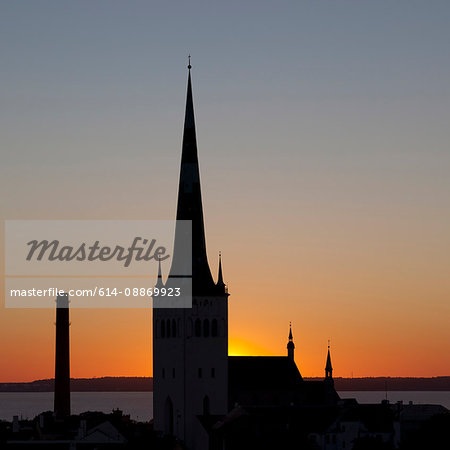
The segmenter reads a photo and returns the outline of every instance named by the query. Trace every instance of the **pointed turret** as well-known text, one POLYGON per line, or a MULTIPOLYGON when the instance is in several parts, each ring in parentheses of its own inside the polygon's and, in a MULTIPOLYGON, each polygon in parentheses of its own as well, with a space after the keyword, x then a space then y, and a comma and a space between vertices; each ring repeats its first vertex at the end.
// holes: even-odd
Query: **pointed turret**
POLYGON ((158 273, 157 282, 155 286, 155 287, 160 288, 164 287, 164 284, 162 280, 162 274, 161 263, 161 259, 158 259, 158 273))
POLYGON ((293 340, 292 330, 291 321, 290 323, 290 327, 288 339, 289 339, 287 346, 288 354, 288 358, 292 360, 294 360, 294 352, 295 346, 293 340))
POLYGON ((219 252, 219 259, 218 274, 216 286, 221 290, 224 292, 226 292, 226 286, 224 282, 223 283, 222 265, 221 256, 221 252, 219 252))
MULTIPOLYGON (((192 227, 192 295, 209 295, 221 292, 214 282, 211 273, 207 257, 202 202, 199 168, 197 150, 196 134, 191 79, 191 65, 189 58, 187 92, 183 139, 177 210, 176 220, 191 221, 192 227)), ((180 276, 174 268, 177 264, 177 253, 182 254, 186 244, 186 235, 176 227, 174 251, 171 276, 180 276)))
POLYGON ((326 363, 325 372, 325 378, 328 379, 332 379, 332 372, 333 370, 331 361, 330 350, 330 344, 328 344, 328 350, 326 363))

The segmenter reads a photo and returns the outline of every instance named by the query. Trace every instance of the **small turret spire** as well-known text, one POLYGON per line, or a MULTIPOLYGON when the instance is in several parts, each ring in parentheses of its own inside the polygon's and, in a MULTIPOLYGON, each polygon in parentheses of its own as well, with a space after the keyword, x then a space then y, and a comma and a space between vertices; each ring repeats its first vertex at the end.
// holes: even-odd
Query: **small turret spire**
POLYGON ((288 336, 289 341, 287 345, 288 354, 288 358, 292 360, 293 362, 294 358, 294 353, 295 345, 293 341, 292 329, 292 325, 290 321, 290 323, 289 338, 288 336))
POLYGON ((224 287, 225 287, 225 283, 223 282, 222 267, 221 257, 221 253, 219 250, 219 260, 218 273, 217 286, 224 287))
POLYGON ((162 279, 162 278, 161 259, 158 259, 158 273, 157 282, 155 286, 156 287, 160 288, 164 286, 162 279))
POLYGON ((328 379, 332 379, 332 372, 333 370, 331 361, 330 350, 330 340, 328 340, 328 348, 326 364, 325 371, 325 378, 328 379))

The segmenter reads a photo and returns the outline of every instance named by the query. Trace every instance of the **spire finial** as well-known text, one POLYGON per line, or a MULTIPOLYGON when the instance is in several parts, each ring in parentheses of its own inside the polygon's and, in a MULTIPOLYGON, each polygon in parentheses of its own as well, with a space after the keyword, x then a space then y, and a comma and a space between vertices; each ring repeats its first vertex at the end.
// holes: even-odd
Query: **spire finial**
POLYGON ((290 322, 290 326, 289 337, 289 341, 292 341, 293 340, 292 329, 291 320, 290 322))
POLYGON ((330 348, 330 339, 328 339, 328 351, 330 348))
POLYGON ((188 58, 188 66, 187 66, 189 70, 192 68, 191 63, 191 56, 189 53, 188 58))

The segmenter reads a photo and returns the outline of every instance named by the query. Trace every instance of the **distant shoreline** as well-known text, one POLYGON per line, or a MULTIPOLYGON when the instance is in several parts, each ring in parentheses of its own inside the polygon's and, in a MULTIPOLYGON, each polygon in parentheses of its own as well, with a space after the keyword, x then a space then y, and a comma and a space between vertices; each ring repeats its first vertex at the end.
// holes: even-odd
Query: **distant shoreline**
MULTIPOLYGON (((450 376, 441 376, 437 377, 372 377, 350 378, 334 378, 334 384, 337 391, 450 391, 450 376)), ((324 378, 304 378, 305 380, 318 381, 324 378)))
MULTIPOLYGON (((334 379, 335 387, 337 391, 450 391, 450 376, 442 376, 438 377, 374 377, 352 378, 341 378, 339 377, 334 379)), ((153 392, 153 381, 152 377, 102 377, 100 378, 81 378, 71 379, 71 392, 153 392)), ((53 392, 54 388, 54 379, 46 379, 31 382, 13 383, 0 383, 0 392, 53 392)), ((307 381, 318 381, 324 378, 303 378, 307 381)))

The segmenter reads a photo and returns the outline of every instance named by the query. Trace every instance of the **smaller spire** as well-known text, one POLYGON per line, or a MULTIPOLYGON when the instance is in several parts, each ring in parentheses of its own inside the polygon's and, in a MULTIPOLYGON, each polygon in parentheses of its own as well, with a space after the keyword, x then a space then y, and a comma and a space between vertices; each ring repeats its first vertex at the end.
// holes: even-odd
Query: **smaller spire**
POLYGON ((187 66, 189 70, 192 68, 191 63, 191 56, 189 53, 188 58, 188 66, 187 66))
POLYGON ((327 379, 331 379, 332 377, 332 372, 333 370, 331 361, 330 350, 330 340, 328 340, 328 347, 326 364, 325 371, 326 377, 327 379))
POLYGON ((223 281, 222 268, 221 257, 221 253, 219 250, 219 258, 218 275, 217 286, 224 287, 225 287, 225 285, 223 281))
POLYGON ((162 278, 161 259, 159 257, 158 262, 158 273, 157 282, 155 286, 156 287, 160 288, 164 286, 162 279, 162 278))
POLYGON ((289 335, 288 339, 289 339, 287 346, 288 354, 288 358, 292 360, 294 360, 294 352, 295 346, 293 340, 292 329, 292 325, 290 321, 290 326, 289 335))
POLYGON ((326 366, 326 370, 330 372, 332 372, 333 369, 332 368, 330 353, 330 349, 328 347, 327 359, 326 366))

